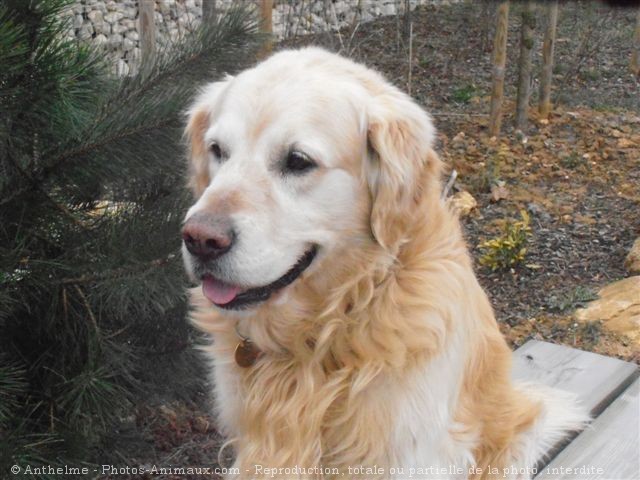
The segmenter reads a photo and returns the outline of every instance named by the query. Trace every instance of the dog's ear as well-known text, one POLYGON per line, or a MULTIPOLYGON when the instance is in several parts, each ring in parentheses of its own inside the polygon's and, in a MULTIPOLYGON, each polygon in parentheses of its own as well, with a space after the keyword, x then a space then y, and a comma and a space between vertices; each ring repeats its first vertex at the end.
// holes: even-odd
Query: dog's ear
POLYGON ((188 119, 184 134, 188 142, 189 158, 188 185, 196 198, 200 197, 210 182, 209 173, 209 148, 205 141, 204 136, 216 113, 222 94, 233 77, 227 76, 224 80, 207 85, 198 96, 193 104, 187 111, 186 115, 188 119))
POLYGON ((369 162, 367 169, 367 181, 372 195, 371 228, 373 236, 382 247, 395 254, 405 239, 407 231, 417 215, 424 215, 428 212, 417 211, 423 195, 432 195, 437 202, 440 194, 440 161, 432 148, 435 132, 431 119, 411 98, 399 91, 392 90, 375 96, 368 112, 368 124, 369 162))

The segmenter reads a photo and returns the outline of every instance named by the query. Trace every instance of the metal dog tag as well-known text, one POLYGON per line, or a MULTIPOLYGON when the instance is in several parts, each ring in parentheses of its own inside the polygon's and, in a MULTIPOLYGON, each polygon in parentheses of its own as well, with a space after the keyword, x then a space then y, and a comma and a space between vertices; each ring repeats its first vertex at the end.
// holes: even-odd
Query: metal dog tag
POLYGON ((236 346, 234 355, 236 363, 243 368, 247 368, 253 366, 258 358, 263 354, 258 348, 257 349, 251 341, 244 339, 236 346))

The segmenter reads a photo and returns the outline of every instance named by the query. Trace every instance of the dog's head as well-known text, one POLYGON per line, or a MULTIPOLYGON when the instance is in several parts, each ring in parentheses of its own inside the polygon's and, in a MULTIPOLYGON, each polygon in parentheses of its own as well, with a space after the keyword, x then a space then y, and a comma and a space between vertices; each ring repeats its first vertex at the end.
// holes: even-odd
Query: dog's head
POLYGON ((429 116, 406 96, 374 72, 334 54, 313 48, 279 53, 254 68, 206 87, 191 108, 186 132, 190 147, 190 186, 197 200, 186 215, 183 231, 183 252, 187 270, 194 279, 203 281, 203 294, 216 306, 227 309, 248 308, 271 299, 301 278, 342 262, 344 251, 377 246, 382 253, 396 255, 417 215, 417 205, 424 194, 439 194, 439 161, 431 149, 434 132, 429 116))

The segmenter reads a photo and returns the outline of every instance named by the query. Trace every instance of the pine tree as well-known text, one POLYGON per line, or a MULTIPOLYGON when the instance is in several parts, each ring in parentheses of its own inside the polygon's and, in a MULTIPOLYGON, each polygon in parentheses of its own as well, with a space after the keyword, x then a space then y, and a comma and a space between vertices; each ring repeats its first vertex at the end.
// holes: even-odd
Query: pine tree
POLYGON ((54 465, 57 460, 88 459, 88 454, 126 407, 136 387, 142 383, 138 351, 151 345, 165 347, 176 344, 175 318, 183 325, 184 288, 179 249, 179 228, 187 201, 183 175, 182 115, 197 86, 225 72, 234 72, 253 58, 259 39, 254 18, 244 9, 229 12, 175 44, 163 46, 137 75, 118 79, 109 76, 101 53, 67 38, 62 14, 70 0, 2 0, 0 7, 0 249, 0 477, 9 465, 42 460, 54 465))

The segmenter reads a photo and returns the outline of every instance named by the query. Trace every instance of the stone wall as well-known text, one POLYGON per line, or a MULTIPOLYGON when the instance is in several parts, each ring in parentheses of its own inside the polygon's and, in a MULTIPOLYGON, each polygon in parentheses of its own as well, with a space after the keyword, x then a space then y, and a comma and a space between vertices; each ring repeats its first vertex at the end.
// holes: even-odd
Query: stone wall
MULTIPOLYGON (((99 45, 106 50, 114 65, 114 74, 123 75, 135 72, 141 60, 141 55, 137 0, 78 0, 64 14, 70 17, 70 36, 99 45)), ((273 35, 279 40, 293 36, 330 30, 334 31, 357 22, 366 22, 383 15, 393 15, 403 11, 405 0, 274 0, 273 18, 273 35)), ((139 0, 154 2, 157 41, 161 43, 179 38, 197 27, 202 17, 202 4, 212 0, 139 0)), ((216 10, 221 13, 236 3, 255 5, 257 0, 215 0, 216 10)), ((425 4, 444 3, 448 0, 410 0, 411 7, 425 4)))

